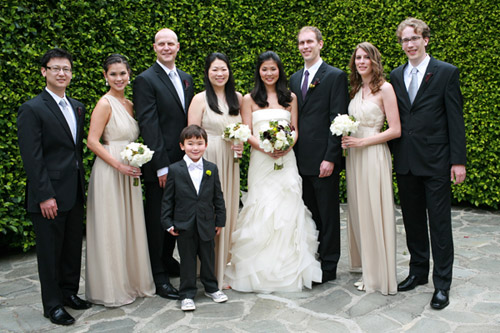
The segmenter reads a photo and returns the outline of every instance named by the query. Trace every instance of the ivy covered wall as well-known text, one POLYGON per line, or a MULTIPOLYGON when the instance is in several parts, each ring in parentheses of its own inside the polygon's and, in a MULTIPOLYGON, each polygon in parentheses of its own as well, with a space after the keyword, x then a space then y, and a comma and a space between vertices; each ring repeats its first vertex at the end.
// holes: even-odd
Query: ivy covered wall
MULTIPOLYGON (((253 84, 253 72, 257 54, 267 50, 275 50, 283 60, 288 76, 304 65, 296 44, 296 33, 303 25, 315 25, 323 32, 325 46, 322 51, 323 60, 348 72, 349 59, 355 45, 362 41, 370 41, 381 50, 386 74, 406 60, 395 36, 397 24, 410 15, 427 21, 433 34, 427 51, 438 59, 452 63, 460 69, 468 150, 467 180, 461 186, 453 186, 453 201, 498 209, 500 202, 500 124, 498 120, 500 99, 500 44, 500 6, 497 0, 413 1, 303 0, 248 1, 240 0, 199 1, 193 0, 158 1, 150 0, 95 0, 91 1, 69 0, 4 0, 0 5, 0 244, 27 249, 34 245, 34 233, 23 206, 25 177, 17 145, 16 120, 17 109, 22 103, 38 94, 45 85, 37 60, 51 47, 63 47, 74 54, 74 75, 67 94, 80 100, 91 110, 106 89, 100 65, 109 53, 121 53, 129 57, 133 71, 137 74, 149 67, 156 60, 152 46, 154 33, 165 26, 173 29, 178 35, 181 46, 177 61, 178 67, 193 75, 197 92, 202 90, 203 63, 206 54, 216 51, 226 53, 231 59, 238 91, 248 93, 253 84)), ((88 173, 91 169, 93 155, 87 151, 84 158, 88 173)), ((242 177, 242 188, 246 186, 244 159, 242 177)), ((131 88, 126 92, 131 98, 131 88)))

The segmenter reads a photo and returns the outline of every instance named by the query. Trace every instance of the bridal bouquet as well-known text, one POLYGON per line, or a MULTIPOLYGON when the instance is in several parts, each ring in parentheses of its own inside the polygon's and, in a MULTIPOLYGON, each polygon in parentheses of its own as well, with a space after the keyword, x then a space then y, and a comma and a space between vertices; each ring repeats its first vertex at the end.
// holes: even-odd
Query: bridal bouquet
MULTIPOLYGON (((345 114, 341 114, 343 115, 338 114, 333 121, 330 127, 330 131, 331 131, 333 135, 341 136, 345 136, 356 132, 360 123, 352 116, 345 114)), ((347 156, 347 150, 343 149, 343 156, 347 156)))
MULTIPOLYGON (((295 138, 295 132, 292 126, 288 122, 280 120, 281 121, 270 121, 268 129, 264 129, 259 132, 260 141, 259 146, 266 152, 273 152, 276 150, 284 151, 288 149, 293 145, 295 138)), ((279 159, 282 162, 274 163, 274 170, 279 170, 283 168, 282 158, 279 159)))
MULTIPOLYGON (((129 165, 140 168, 144 164, 148 162, 152 159, 154 152, 149 149, 146 145, 140 143, 134 142, 130 142, 120 154, 123 160, 128 161, 129 165)), ((138 178, 134 178, 133 186, 138 186, 139 183, 138 178)))
MULTIPOLYGON (((222 138, 227 141, 232 141, 235 145, 246 142, 251 137, 251 132, 248 126, 239 122, 227 125, 222 134, 222 138)), ((239 160, 237 152, 235 150, 234 155, 234 163, 239 162, 239 160)))

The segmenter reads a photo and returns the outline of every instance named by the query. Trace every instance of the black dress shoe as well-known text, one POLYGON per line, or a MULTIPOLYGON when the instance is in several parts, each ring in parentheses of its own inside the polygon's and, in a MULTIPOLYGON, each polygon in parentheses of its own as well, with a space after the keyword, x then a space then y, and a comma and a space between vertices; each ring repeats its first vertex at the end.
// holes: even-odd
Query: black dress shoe
POLYGON ((158 284, 156 286, 156 294, 160 296, 161 297, 175 300, 179 299, 179 297, 178 290, 171 285, 171 284, 167 282, 168 283, 158 284))
POLYGON ((419 285, 423 285, 428 283, 428 279, 426 278, 420 277, 413 275, 409 275, 407 278, 398 284, 398 291, 407 291, 411 290, 415 288, 419 285))
POLYGON ((322 281, 320 282, 313 282, 313 285, 317 285, 325 283, 329 281, 337 280, 336 279, 336 272, 327 272, 323 271, 322 276, 322 281))
POLYGON ((51 310, 49 314, 44 314, 45 317, 50 319, 51 322, 58 325, 70 325, 74 323, 75 319, 65 310, 63 306, 58 306, 51 310))
POLYGON ((432 299, 430 304, 432 308, 437 309, 443 309, 447 306, 449 305, 449 292, 446 290, 439 289, 435 289, 432 299))
POLYGON ((91 303, 78 297, 77 295, 72 295, 65 299, 64 303, 65 305, 77 310, 82 310, 90 308, 92 306, 91 303))

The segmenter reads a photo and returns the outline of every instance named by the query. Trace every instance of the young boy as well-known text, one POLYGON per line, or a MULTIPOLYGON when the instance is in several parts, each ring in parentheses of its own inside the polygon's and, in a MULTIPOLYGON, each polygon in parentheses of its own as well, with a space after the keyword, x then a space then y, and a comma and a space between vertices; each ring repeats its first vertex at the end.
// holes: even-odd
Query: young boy
POLYGON ((207 146, 207 135, 204 129, 196 125, 190 125, 182 130, 180 137, 180 147, 186 153, 182 160, 170 165, 163 197, 162 205, 161 222, 164 228, 171 234, 178 237, 177 241, 180 258, 180 284, 179 297, 181 301, 181 310, 186 311, 195 310, 194 298, 197 291, 196 283, 197 255, 201 261, 200 279, 204 286, 206 295, 218 303, 228 301, 227 296, 218 289, 218 283, 215 274, 215 237, 225 225, 226 216, 224 201, 216 165, 202 158, 207 146))

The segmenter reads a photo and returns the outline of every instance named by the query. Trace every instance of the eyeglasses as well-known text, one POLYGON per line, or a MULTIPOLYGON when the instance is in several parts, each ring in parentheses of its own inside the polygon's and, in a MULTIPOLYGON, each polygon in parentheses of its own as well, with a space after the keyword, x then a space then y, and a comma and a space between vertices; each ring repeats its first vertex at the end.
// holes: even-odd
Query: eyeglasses
POLYGON ((72 69, 68 67, 52 67, 46 66, 46 68, 50 70, 50 71, 54 73, 58 73, 62 70, 65 74, 68 74, 72 72, 72 69))
POLYGON ((401 44, 408 44, 410 41, 414 43, 423 37, 421 36, 413 36, 409 38, 405 38, 401 40, 401 44))

